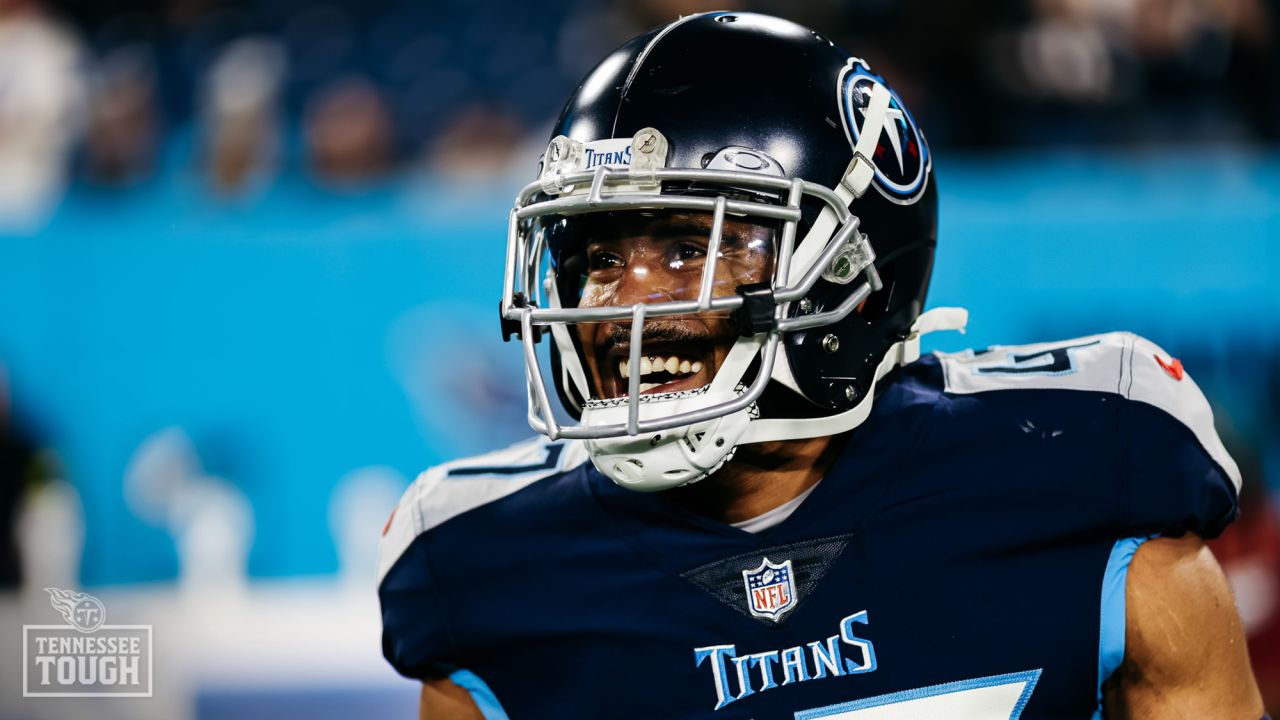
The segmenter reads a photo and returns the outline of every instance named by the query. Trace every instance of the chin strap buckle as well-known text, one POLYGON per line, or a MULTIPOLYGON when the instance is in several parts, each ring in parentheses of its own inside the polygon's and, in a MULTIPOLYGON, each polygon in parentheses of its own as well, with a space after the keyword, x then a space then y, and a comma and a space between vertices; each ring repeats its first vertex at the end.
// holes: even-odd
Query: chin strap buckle
POLYGON ((743 298, 742 305, 733 312, 732 319, 736 325, 741 336, 748 337, 773 330, 777 327, 776 311, 777 303, 770 283, 755 283, 737 286, 736 293, 743 298))

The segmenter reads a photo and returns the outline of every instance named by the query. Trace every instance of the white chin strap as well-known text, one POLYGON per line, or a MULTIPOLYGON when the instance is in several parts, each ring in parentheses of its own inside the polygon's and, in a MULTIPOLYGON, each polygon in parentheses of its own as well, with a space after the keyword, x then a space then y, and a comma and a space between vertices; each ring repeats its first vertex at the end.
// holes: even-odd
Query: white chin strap
MULTIPOLYGON (((596 468, 622 487, 643 492, 661 491, 695 482, 712 474, 731 459, 739 444, 791 440, 838 434, 852 429, 864 422, 870 413, 877 383, 895 368, 918 360, 921 337, 934 331, 965 329, 969 313, 961 308, 936 308, 918 317, 908 337, 890 346, 878 365, 869 388, 857 406, 834 415, 813 418, 779 419, 760 418, 755 406, 693 425, 636 436, 586 440, 586 447, 596 468)), ((741 390, 726 385, 737 382, 761 345, 760 341, 737 341, 709 386, 692 392, 645 396, 639 408, 641 419, 661 417, 735 399, 741 390)), ((594 403, 583 410, 583 424, 625 422, 626 402, 594 403)))

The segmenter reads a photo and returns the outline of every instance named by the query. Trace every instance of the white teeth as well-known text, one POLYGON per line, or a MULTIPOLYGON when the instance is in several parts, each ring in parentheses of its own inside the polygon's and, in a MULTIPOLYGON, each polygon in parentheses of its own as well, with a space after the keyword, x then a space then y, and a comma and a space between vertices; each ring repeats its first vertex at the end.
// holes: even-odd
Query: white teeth
POLYGON ((662 384, 658 383, 641 383, 638 389, 642 392, 658 387, 662 384))
MULTIPOLYGON (((639 373, 641 377, 654 373, 664 372, 672 374, 687 375, 700 372, 704 364, 699 361, 693 361, 673 355, 668 357, 658 356, 649 356, 641 357, 639 373)), ((620 377, 629 380, 633 373, 629 360, 620 359, 618 366, 620 377)), ((652 384, 642 382, 642 386, 652 384)))

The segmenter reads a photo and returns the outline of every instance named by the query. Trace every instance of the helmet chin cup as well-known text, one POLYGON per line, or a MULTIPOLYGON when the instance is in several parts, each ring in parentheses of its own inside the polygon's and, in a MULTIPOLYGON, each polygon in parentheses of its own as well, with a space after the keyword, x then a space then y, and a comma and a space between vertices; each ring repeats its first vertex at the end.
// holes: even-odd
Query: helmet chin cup
MULTIPOLYGON (((755 412, 754 404, 742 410, 699 423, 641 435, 587 440, 586 445, 591 460, 599 471, 624 488, 642 492, 662 491, 690 484, 708 477, 731 459, 755 412)), ((642 405, 642 414, 658 417, 681 411, 678 406, 697 399, 702 404, 724 400, 705 398, 706 393, 697 397, 664 399, 660 395, 642 405)), ((625 405, 610 407, 590 406, 584 410, 583 421, 591 423, 625 422, 627 409, 625 405)))

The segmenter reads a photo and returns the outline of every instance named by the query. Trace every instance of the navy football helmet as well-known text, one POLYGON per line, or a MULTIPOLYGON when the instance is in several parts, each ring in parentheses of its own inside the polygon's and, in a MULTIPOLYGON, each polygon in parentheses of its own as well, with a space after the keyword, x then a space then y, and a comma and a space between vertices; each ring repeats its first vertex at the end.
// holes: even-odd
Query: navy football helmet
POLYGON ((928 143, 901 99, 873 69, 815 32, 785 20, 757 14, 717 12, 688 16, 630 41, 596 66, 569 100, 540 163, 538 179, 520 191, 510 217, 501 313, 505 336, 518 335, 524 345, 532 427, 552 437, 583 438, 598 469, 625 487, 656 491, 700 480, 725 464, 739 444, 830 435, 853 428, 868 415, 878 379, 918 356, 919 334, 964 325, 963 310, 922 314, 933 261, 937 226, 937 195, 928 143), (607 299, 592 273, 624 272, 617 250, 597 261, 588 250, 614 226, 676 216, 705 231, 694 253, 680 250, 661 269, 668 275, 685 272, 683 287, 658 287, 646 298, 607 299), (672 321, 719 316, 737 335, 724 357, 702 357, 692 351, 645 352, 644 346, 672 348, 672 321), (581 327, 609 325, 612 355, 591 358, 581 327), (551 384, 545 382, 535 345, 546 333, 551 337, 551 384), (577 424, 561 424, 550 406, 551 385, 577 424), (765 239, 743 240, 742 225, 766 227, 765 239))

